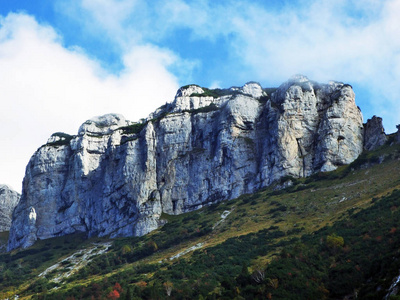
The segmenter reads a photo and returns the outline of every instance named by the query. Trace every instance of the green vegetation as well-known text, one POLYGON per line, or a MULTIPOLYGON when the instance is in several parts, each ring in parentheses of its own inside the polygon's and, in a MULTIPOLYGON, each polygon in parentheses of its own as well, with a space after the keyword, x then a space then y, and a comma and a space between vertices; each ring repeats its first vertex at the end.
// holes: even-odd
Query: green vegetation
POLYGON ((200 93, 193 93, 189 96, 194 97, 209 97, 218 98, 227 95, 231 95, 235 94, 235 92, 228 89, 212 89, 204 88, 203 86, 202 90, 203 88, 204 93, 198 94, 200 93))
MULTIPOLYGON (((234 95, 243 94, 240 90, 224 89, 220 89, 218 88, 214 89, 210 89, 202 87, 204 93, 193 93, 189 96, 192 97, 209 97, 218 98, 224 96, 230 95, 234 95)), ((182 88, 189 87, 187 86, 186 86, 182 88)))
MULTIPOLYGON (((134 136, 127 137, 123 137, 121 141, 121 145, 127 142, 136 140, 138 138, 136 135, 139 134, 148 123, 149 122, 157 123, 158 122, 167 116, 171 114, 166 111, 162 113, 157 117, 146 122, 137 123, 130 125, 118 128, 124 134, 130 135, 134 135, 134 136)), ((196 109, 190 110, 185 110, 181 112, 187 112, 195 114, 198 113, 205 113, 219 110, 218 106, 217 106, 213 103, 210 104, 210 105, 196 109)), ((167 106, 165 105, 159 108, 164 108, 167 106)))
POLYGON ((82 234, 78 234, 44 241, 39 241, 33 246, 27 249, 20 250, 16 250, 10 253, 0 253, 0 268, 2 272, 0 274, 0 299, 5 299, 15 287, 21 286, 25 287, 32 279, 37 277, 46 268, 55 263, 65 256, 87 244, 86 236, 82 234))
POLYGON ((193 114, 200 113, 206 113, 219 110, 218 106, 216 104, 212 103, 210 105, 203 107, 201 107, 197 109, 187 110, 182 111, 185 112, 189 112, 193 114))
POLYGON ((131 125, 125 126, 118 128, 118 129, 123 131, 124 134, 136 134, 140 133, 143 128, 144 128, 147 123, 145 122, 141 123, 135 123, 131 125))
POLYGON ((0 232, 0 251, 1 253, 3 249, 4 251, 8 248, 7 247, 8 240, 9 234, 8 230, 7 232, 0 232))
POLYGON ((326 241, 327 246, 332 249, 336 249, 340 248, 344 246, 344 241, 343 237, 338 236, 334 233, 335 234, 329 235, 327 236, 326 241))
MULTIPOLYGON (((193 93, 189 96, 194 97, 210 97, 217 98, 228 95, 234 95, 243 94, 242 92, 238 90, 224 89, 212 89, 202 88, 205 92, 201 94, 197 93, 193 93)), ((259 102, 264 104, 265 103, 271 98, 272 93, 273 93, 278 89, 276 88, 266 88, 262 90, 268 94, 265 96, 263 96, 258 99, 259 102)))
POLYGON ((51 137, 57 137, 61 138, 57 141, 45 144, 48 146, 60 146, 69 145, 70 141, 75 137, 72 135, 71 135, 61 132, 56 132, 51 135, 51 137))
POLYGON ((275 91, 279 88, 264 88, 263 91, 264 91, 269 95, 270 95, 275 92, 277 92, 275 91))
POLYGON ((270 101, 272 94, 278 89, 276 88, 265 88, 262 90, 268 94, 265 96, 261 96, 258 100, 260 103, 265 104, 269 99, 270 101))
MULTIPOLYGON (((341 167, 336 171, 299 179, 287 177, 276 184, 282 184, 290 180, 293 185, 283 190, 276 190, 272 187, 225 202, 208 206, 196 211, 176 216, 162 214, 164 226, 143 237, 116 239, 108 252, 97 256, 83 268, 59 283, 52 281, 55 275, 51 272, 44 277, 36 277, 40 272, 79 249, 87 247, 94 241, 73 236, 43 241, 29 249, 0 255, 1 276, 0 281, 0 299, 16 294, 27 299, 136 299, 261 299, 342 299, 357 291, 359 299, 382 299, 400 268, 400 177, 393 174, 399 174, 400 166, 399 155, 400 146, 386 145, 373 152, 365 153, 351 165, 341 167), (224 220, 220 217, 229 212, 224 220)), ((60 270, 72 268, 72 263, 60 263, 60 270)))
POLYGON ((183 86, 180 88, 184 90, 190 87, 191 86, 201 87, 199 85, 195 84, 189 84, 184 86, 183 86))
POLYGON ((343 84, 342 88, 348 87, 353 88, 352 85, 348 84, 343 84))

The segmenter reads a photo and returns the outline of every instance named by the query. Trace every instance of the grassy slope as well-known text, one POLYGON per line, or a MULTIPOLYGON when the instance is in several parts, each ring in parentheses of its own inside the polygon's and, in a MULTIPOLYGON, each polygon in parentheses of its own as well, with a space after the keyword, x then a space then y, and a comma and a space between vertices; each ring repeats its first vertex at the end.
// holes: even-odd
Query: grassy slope
MULTIPOLYGON (((0 280, 0 299, 15 293, 26 299, 33 298, 62 299, 71 296, 87 298, 105 296, 118 288, 113 285, 118 281, 124 290, 119 293, 124 297, 136 295, 142 298, 165 298, 168 284, 173 286, 171 296, 176 299, 197 297, 222 298, 246 297, 303 298, 341 297, 361 287, 373 298, 374 285, 365 283, 372 267, 379 276, 374 280, 387 289, 391 279, 389 275, 384 275, 381 269, 385 264, 384 257, 396 257, 394 245, 399 246, 395 224, 379 221, 379 216, 387 212, 379 203, 388 203, 392 191, 400 187, 400 177, 399 146, 386 147, 360 158, 350 166, 345 166, 336 171, 294 181, 295 185, 283 191, 275 191, 271 188, 256 193, 179 216, 163 216, 169 223, 145 237, 118 239, 108 253, 100 256, 83 269, 60 283, 52 283, 52 278, 66 270, 60 269, 45 277, 38 279, 37 274, 79 249, 89 247, 94 240, 86 240, 81 236, 72 236, 39 242, 31 249, 0 255, 0 266, 2 273, 0 280), (327 247, 326 237, 338 234, 344 237, 344 246, 327 247), (199 249, 174 260, 169 258, 200 243, 199 249), (379 250, 384 256, 375 255, 375 267, 362 257, 374 254, 379 250), (365 168, 365 162, 377 162, 382 155, 386 157, 383 163, 365 168), (224 211, 230 212, 226 219, 213 229, 224 211), (378 223, 382 232, 365 229, 366 224, 372 228, 378 223), (362 244, 357 238, 372 244, 365 247, 352 246, 362 244), (364 215, 366 210, 371 213, 372 223, 364 215), (259 272, 264 277, 259 284, 256 276, 259 272), (342 281, 341 276, 355 285, 347 285, 342 281), (377 246, 386 246, 382 250, 377 246), (363 259, 355 259, 354 255, 363 259)), ((395 202, 390 207, 390 215, 385 220, 397 221, 397 206, 395 202)), ((396 201, 396 190, 390 201, 396 201)), ((395 266, 389 274, 395 276, 395 266)))
POLYGON ((0 232, 0 253, 3 252, 5 252, 7 248, 7 244, 9 233, 7 232, 0 232))

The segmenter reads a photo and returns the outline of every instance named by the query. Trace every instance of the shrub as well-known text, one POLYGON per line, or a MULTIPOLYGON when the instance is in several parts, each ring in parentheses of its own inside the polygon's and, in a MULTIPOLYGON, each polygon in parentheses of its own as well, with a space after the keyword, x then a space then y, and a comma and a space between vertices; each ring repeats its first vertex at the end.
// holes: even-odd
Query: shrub
POLYGON ((56 132, 51 135, 51 137, 57 137, 61 138, 57 141, 48 143, 45 145, 52 146, 58 146, 69 145, 70 141, 75 137, 72 135, 71 135, 61 132, 56 132))
POLYGON ((344 241, 343 237, 339 236, 335 235, 337 234, 331 234, 333 235, 328 235, 326 240, 327 244, 328 247, 331 248, 335 249, 340 248, 344 246, 344 241))
POLYGON ((228 89, 214 89, 202 88, 204 92, 204 93, 201 94, 197 93, 193 93, 189 96, 192 97, 210 97, 217 98, 226 95, 234 94, 234 92, 228 89))
POLYGON ((214 111, 219 110, 218 106, 216 104, 212 103, 210 105, 203 107, 201 107, 197 109, 188 110, 184 110, 183 112, 187 112, 195 114, 198 113, 205 113, 214 111))
POLYGON ((147 123, 136 123, 134 124, 118 128, 123 131, 124 134, 136 134, 141 132, 141 131, 147 123))

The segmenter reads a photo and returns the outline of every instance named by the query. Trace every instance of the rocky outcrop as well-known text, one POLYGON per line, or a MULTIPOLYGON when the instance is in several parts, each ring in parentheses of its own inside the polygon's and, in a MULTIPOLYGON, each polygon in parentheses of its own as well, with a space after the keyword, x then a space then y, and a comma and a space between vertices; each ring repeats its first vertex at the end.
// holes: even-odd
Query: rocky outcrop
POLYGON ((395 141, 396 143, 400 143, 400 124, 398 125, 396 125, 397 131, 395 134, 395 141))
POLYGON ((177 214, 194 210, 214 202, 233 198, 245 193, 250 193, 287 175, 297 177, 307 176, 315 172, 332 170, 357 158, 363 148, 363 126, 361 113, 355 104, 355 97, 351 86, 337 82, 322 84, 315 83, 302 76, 296 76, 280 86, 274 93, 269 94, 256 83, 249 83, 242 87, 223 90, 209 90, 193 85, 184 87, 179 90, 173 103, 167 104, 157 110, 141 123, 128 122, 121 115, 107 115, 84 122, 76 136, 57 133, 33 155, 26 169, 21 200, 15 211, 8 248, 27 247, 33 244, 36 239, 43 239, 78 232, 87 232, 89 236, 139 236, 154 230, 161 224, 160 217, 162 213, 177 214))
POLYGON ((10 187, 6 185, 0 184, 0 232, 9 231, 11 226, 12 214, 19 201, 21 195, 11 189, 10 187))
POLYGON ((388 138, 385 133, 385 131, 382 122, 382 118, 375 116, 371 117, 373 118, 367 120, 367 122, 364 126, 364 148, 365 150, 370 151, 374 150, 383 145, 387 142, 388 138))
POLYGON ((281 86, 274 94, 269 104, 271 108, 267 113, 268 117, 272 119, 268 127, 270 138, 264 140, 266 148, 272 149, 272 157, 267 157, 263 164, 266 168, 264 183, 268 185, 270 177, 274 180, 286 175, 290 175, 295 177, 306 176, 318 171, 330 171, 343 164, 349 164, 362 152, 363 130, 361 112, 355 104, 355 95, 350 85, 334 82, 324 85, 312 82, 303 76, 296 76, 281 86))

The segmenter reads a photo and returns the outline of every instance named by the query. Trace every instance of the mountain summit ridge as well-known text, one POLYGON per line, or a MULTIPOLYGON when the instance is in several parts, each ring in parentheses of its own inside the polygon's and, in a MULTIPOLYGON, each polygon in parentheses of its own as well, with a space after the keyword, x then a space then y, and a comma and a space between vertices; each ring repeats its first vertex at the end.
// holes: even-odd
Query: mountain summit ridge
MULTIPOLYGON (((294 76, 270 94, 257 83, 251 82, 240 88, 235 87, 225 90, 208 90, 195 85, 186 86, 179 89, 173 102, 164 105, 140 123, 129 122, 122 115, 112 114, 94 118, 85 122, 80 128, 77 137, 59 133, 52 136, 47 143, 38 149, 32 157, 26 169, 21 200, 14 212, 8 248, 29 247, 38 239, 44 239, 84 231, 90 236, 138 236, 146 234, 162 225, 161 213, 178 214, 194 210, 211 203, 234 198, 245 193, 250 193, 269 185, 285 176, 304 177, 320 171, 329 171, 355 160, 363 150, 365 131, 361 113, 355 102, 355 95, 350 85, 332 81, 327 84, 320 84, 309 80, 304 76, 294 76)), ((374 138, 374 130, 370 130, 368 145, 382 143, 383 139, 374 138)))

